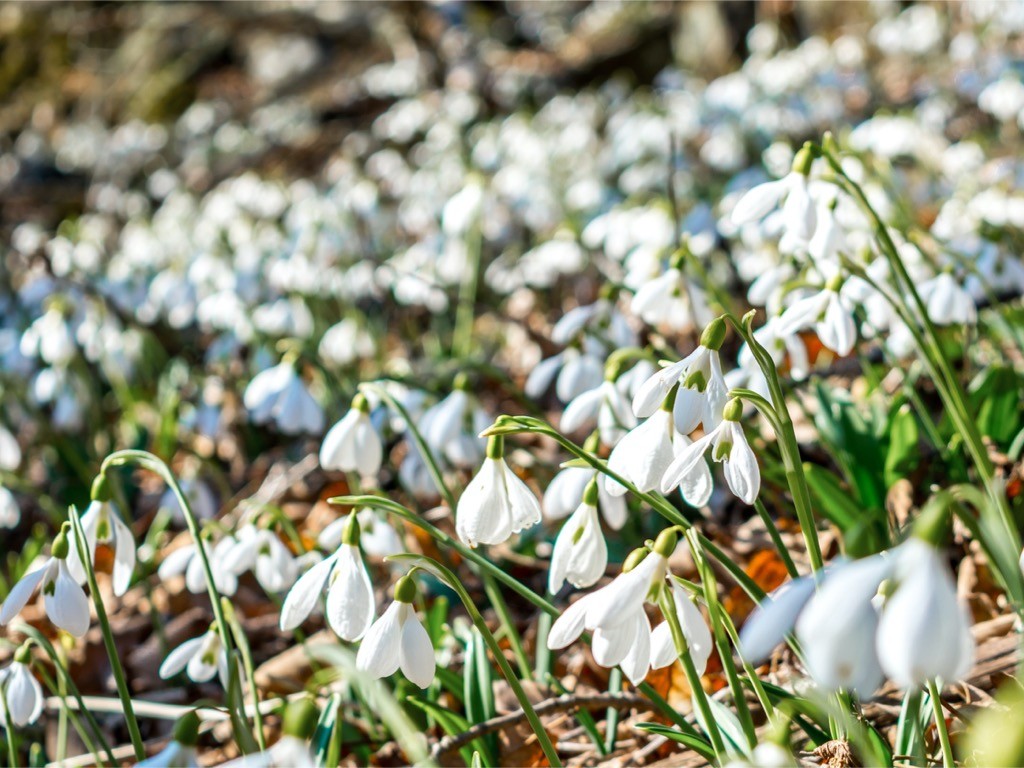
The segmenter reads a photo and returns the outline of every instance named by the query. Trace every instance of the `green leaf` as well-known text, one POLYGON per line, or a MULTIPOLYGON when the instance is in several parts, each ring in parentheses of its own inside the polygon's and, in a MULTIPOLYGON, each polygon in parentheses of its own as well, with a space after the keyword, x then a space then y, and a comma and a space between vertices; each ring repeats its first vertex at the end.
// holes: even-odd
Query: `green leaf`
POLYGON ((884 473, 886 487, 890 487, 898 480, 906 476, 916 465, 920 456, 919 443, 919 432, 916 417, 908 406, 903 405, 889 419, 889 442, 885 460, 884 473))
MULTIPOLYGON (((467 731, 472 726, 466 718, 438 704, 410 696, 406 699, 410 704, 422 710, 431 716, 448 736, 457 736, 467 731)), ((477 738, 459 750, 460 754, 467 765, 472 763, 474 749, 482 754, 486 765, 495 765, 496 761, 484 739, 477 738)))
POLYGON ((982 434, 989 437, 1002 448, 1006 448, 1020 428, 1022 415, 1020 405, 1024 388, 1024 378, 1010 367, 994 365, 988 367, 972 381, 969 390, 969 402, 979 428, 982 434))
POLYGON ((716 756, 712 747, 707 741, 699 737, 679 731, 672 727, 652 722, 637 723, 636 728, 657 735, 663 736, 673 741, 684 745, 695 751, 712 764, 716 762, 716 756))
POLYGON ((864 512, 851 496, 850 491, 842 487, 838 479, 830 472, 821 466, 804 462, 803 467, 809 489, 818 502, 815 507, 842 531, 846 532, 858 524, 864 517, 864 512))

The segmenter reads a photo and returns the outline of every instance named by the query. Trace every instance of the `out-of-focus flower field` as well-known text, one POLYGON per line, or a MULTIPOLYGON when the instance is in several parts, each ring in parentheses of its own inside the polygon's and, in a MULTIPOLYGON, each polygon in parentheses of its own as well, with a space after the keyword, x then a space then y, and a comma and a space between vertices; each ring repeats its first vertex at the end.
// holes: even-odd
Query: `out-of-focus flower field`
POLYGON ((1024 413, 1024 4, 1017 2, 773 2, 233 3, 6 3, 0 9, 0 704, 3 765, 463 765, 684 766, 1021 765, 1024 761, 1021 649, 1024 413))

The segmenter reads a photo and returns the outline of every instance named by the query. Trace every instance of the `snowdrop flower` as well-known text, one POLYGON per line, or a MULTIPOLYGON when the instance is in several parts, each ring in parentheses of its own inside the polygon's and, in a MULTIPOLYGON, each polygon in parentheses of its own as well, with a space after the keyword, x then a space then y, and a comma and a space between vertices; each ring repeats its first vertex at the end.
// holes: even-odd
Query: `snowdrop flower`
POLYGON ((681 384, 676 396, 673 412, 677 430, 684 434, 692 433, 701 422, 707 430, 718 424, 728 391, 721 365, 718 351, 724 341, 726 330, 724 319, 720 317, 708 324, 702 333, 699 346, 683 360, 665 367, 648 379, 633 398, 633 411, 640 419, 652 415, 665 400, 676 383, 681 384))
MULTIPOLYGON (((157 574, 161 581, 166 582, 176 576, 184 574, 186 588, 194 594, 202 594, 207 588, 205 573, 202 562, 194 543, 189 543, 173 551, 166 556, 157 570, 157 574)), ((208 561, 212 564, 221 564, 231 551, 238 544, 238 540, 231 536, 224 536, 212 548, 204 537, 202 545, 208 561)), ((236 573, 224 567, 211 567, 215 586, 220 595, 233 596, 238 588, 238 578, 236 573)))
POLYGON ((852 303, 841 293, 842 278, 836 277, 820 291, 800 299, 785 310, 779 319, 778 333, 788 335, 812 326, 823 345, 843 358, 852 351, 856 338, 856 326, 854 322, 852 303))
POLYGON ((282 723, 282 737, 273 745, 264 751, 250 754, 222 764, 221 768, 315 768, 316 763, 309 743, 317 729, 320 714, 313 700, 308 696, 289 702, 285 710, 282 723))
POLYGON ((358 515, 349 515, 340 546, 335 554, 326 558, 300 577, 286 597, 281 611, 280 626, 283 631, 293 630, 306 620, 327 588, 326 615, 328 624, 335 633, 344 640, 351 642, 357 641, 365 635, 375 617, 373 587, 359 550, 360 533, 358 515))
POLYGON ((587 486, 581 503, 563 526, 555 542, 549 569, 548 592, 555 595, 566 581, 578 588, 590 587, 604 574, 608 558, 607 545, 601 531, 597 513, 598 491, 598 482, 595 476, 587 486))
MULTIPOLYGON (((101 543, 110 545, 114 551, 113 590, 115 595, 122 596, 129 587, 136 563, 136 543, 131 529, 124 521, 111 502, 108 482, 104 474, 99 474, 95 480, 91 494, 92 500, 81 518, 81 526, 86 537, 85 548, 90 562, 94 564, 97 544, 101 543)), ((87 573, 79 552, 75 530, 72 528, 69 535, 70 549, 68 560, 69 572, 83 586, 87 580, 87 573)))
POLYGON ((643 680, 650 668, 651 654, 651 628, 644 607, 649 591, 664 580, 667 569, 667 558, 675 548, 677 537, 671 529, 660 535, 651 554, 642 549, 632 553, 623 566, 623 572, 606 586, 585 596, 567 608, 553 624, 548 636, 548 649, 557 650, 572 644, 585 630, 592 632, 592 652, 597 663, 605 667, 620 665, 629 679, 636 684, 643 680))
POLYGON ((136 764, 136 768, 199 768, 196 749, 198 742, 198 732, 200 721, 196 713, 192 711, 185 714, 175 723, 172 739, 164 749, 152 756, 136 764))
POLYGON ((723 463, 727 483, 735 495, 748 504, 753 503, 760 489, 760 474, 757 460, 746 439, 743 429, 738 423, 742 413, 742 403, 737 399, 733 399, 725 406, 721 423, 711 431, 681 450, 664 474, 661 488, 666 493, 691 476, 707 449, 711 447, 714 460, 723 463))
POLYGON ((955 584, 942 554, 930 541, 914 536, 898 548, 894 569, 895 591, 886 603, 877 630, 877 653, 882 668, 889 677, 901 687, 922 686, 935 679, 951 682, 964 678, 973 663, 974 640, 971 631, 971 620, 966 608, 957 598, 955 584))
POLYGON ((811 149, 805 145, 795 156, 791 172, 781 179, 761 184, 750 189, 738 200, 730 215, 732 223, 739 227, 762 219, 781 204, 781 212, 784 231, 794 239, 807 242, 814 236, 817 219, 815 201, 810 193, 808 178, 813 160, 811 149))
POLYGON ((565 313, 556 323, 552 329, 551 340, 557 344, 567 344, 581 333, 588 333, 611 344, 615 348, 631 347, 637 343, 636 334, 630 326, 626 318, 613 303, 613 294, 603 294, 601 298, 589 305, 577 306, 565 313))
POLYGON ((975 302, 970 293, 961 286, 949 272, 943 271, 935 277, 919 286, 918 290, 925 305, 929 318, 936 324, 941 326, 952 325, 975 324, 977 320, 977 310, 975 302))
POLYGON ((524 386, 524 392, 532 398, 540 399, 554 379, 556 395, 561 402, 567 403, 582 394, 599 386, 602 380, 604 367, 596 351, 582 351, 573 345, 563 351, 548 358, 533 368, 528 377, 524 386))
POLYGON ((6 470, 12 472, 17 470, 22 460, 22 453, 16 438, 9 430, 0 425, 0 469, 6 470))
MULTIPOLYGON (((667 580, 672 590, 674 605, 687 646, 698 676, 703 674, 713 650, 711 631, 693 600, 681 586, 669 575, 667 580)), ((666 620, 653 630, 651 638, 651 668, 660 669, 670 665, 678 658, 678 652, 672 636, 670 623, 666 620)))
POLYGON ((541 521, 540 505, 524 481, 517 477, 504 460, 504 441, 502 436, 491 436, 488 440, 486 454, 483 465, 477 474, 471 481, 457 503, 456 516, 456 527, 459 538, 473 548, 481 544, 493 545, 505 542, 512 535, 541 521))
POLYGON ((383 446, 380 438, 370 419, 370 407, 366 397, 359 393, 352 400, 351 408, 342 419, 329 430, 322 443, 319 456, 321 466, 326 470, 357 471, 364 477, 375 477, 380 470, 383 456, 383 446))
POLYGON ((72 331, 58 302, 52 302, 48 309, 26 329, 21 339, 21 353, 28 357, 38 357, 48 364, 60 368, 67 366, 73 358, 77 349, 72 331))
POLYGON ((83 637, 88 630, 90 623, 90 611, 87 597, 68 569, 70 522, 65 522, 52 545, 50 558, 39 568, 26 574, 13 586, 0 608, 0 625, 6 625, 18 615, 39 588, 43 595, 45 612, 52 623, 75 637, 83 637))
POLYGON ((614 374, 610 373, 608 377, 597 387, 581 393, 569 402, 560 419, 560 426, 563 432, 572 433, 585 428, 591 428, 596 424, 600 434, 601 441, 607 445, 616 445, 629 430, 636 425, 636 419, 631 411, 626 396, 616 385, 614 374))
MULTIPOLYGON (((197 520, 210 520, 217 514, 217 503, 213 492, 206 482, 196 477, 182 477, 179 481, 180 488, 192 512, 197 520)), ((181 524, 185 522, 184 512, 173 489, 167 488, 159 500, 158 508, 169 510, 177 523, 181 524)))
POLYGON ((372 336, 368 331, 360 327, 354 318, 345 318, 325 331, 318 347, 318 353, 322 359, 339 367, 347 365, 358 359, 371 357, 376 352, 376 345, 372 336))
MULTIPOLYGON (((401 538, 394 528, 384 519, 378 516, 372 508, 361 508, 356 514, 360 531, 360 546, 369 555, 382 558, 405 551, 401 538)), ((341 545, 346 527, 349 525, 349 515, 341 517, 324 527, 317 537, 317 545, 324 550, 333 551, 341 545)))
POLYGON ((477 435, 489 425, 490 419, 472 396, 468 393, 469 381, 461 374, 456 378, 453 391, 445 398, 424 413, 419 425, 424 441, 434 454, 446 457, 454 466, 467 468, 476 464, 482 456, 482 441, 477 435))
POLYGON ((805 576, 788 581, 773 591, 760 603, 754 609, 745 622, 740 632, 739 652, 746 659, 754 663, 759 663, 768 658, 771 653, 793 630, 800 613, 814 595, 819 581, 816 576, 805 576))
POLYGON ((169 679, 184 671, 191 680, 196 683, 209 682, 217 674, 223 686, 228 687, 228 658, 215 624, 202 636, 188 640, 170 652, 159 668, 159 676, 163 679, 169 679))
POLYGON ((13 528, 17 527, 21 519, 21 514, 20 509, 14 496, 8 489, 0 485, 0 528, 13 528))
MULTIPOLYGON (((677 391, 677 387, 671 391, 660 409, 629 432, 613 449, 608 460, 609 468, 632 483, 643 493, 658 488, 667 469, 674 457, 672 440, 674 396, 677 391)), ((620 495, 625 492, 625 487, 606 476, 603 482, 608 493, 620 495)))
POLYGON ((0 671, 0 726, 6 727, 7 718, 3 716, 6 709, 14 726, 21 727, 34 723, 42 713, 45 700, 41 686, 30 670, 31 658, 30 646, 26 642, 16 650, 14 657, 14 661, 7 667, 0 671))
POLYGON ((324 413, 320 406, 309 392, 291 360, 287 359, 277 365, 261 372, 252 379, 244 391, 243 402, 255 424, 273 425, 283 433, 293 435, 301 433, 320 434, 324 427, 324 413))
MULTIPOLYGON (((597 477, 597 471, 587 467, 567 467, 555 475, 545 491, 542 501, 542 507, 545 517, 550 520, 562 519, 570 514, 578 507, 591 480, 597 477)), ((620 530, 626 522, 628 511, 625 499, 622 495, 613 495, 607 491, 603 482, 598 482, 598 507, 605 521, 612 530, 620 530)), ((586 442, 583 449, 593 452, 597 449, 596 440, 586 442)))
POLYGON ((424 689, 430 686, 434 678, 436 667, 433 647, 429 636, 417 616, 413 604, 417 591, 416 584, 410 574, 400 578, 394 589, 394 600, 381 617, 371 626, 358 650, 356 661, 357 668, 376 678, 388 677, 400 669, 408 680, 424 689))
POLYGON ((292 586, 298 575, 298 564, 296 559, 288 548, 272 530, 249 524, 240 528, 235 538, 237 542, 225 555, 223 561, 218 562, 217 567, 228 570, 239 576, 249 570, 253 571, 258 582, 268 594, 278 594, 292 586))
POLYGON ((710 322, 711 315, 704 290, 693 282, 689 282, 681 269, 681 263, 687 251, 683 249, 673 260, 673 265, 662 274, 644 283, 635 293, 630 305, 631 310, 648 324, 655 327, 664 326, 676 332, 686 332, 699 323, 710 322))

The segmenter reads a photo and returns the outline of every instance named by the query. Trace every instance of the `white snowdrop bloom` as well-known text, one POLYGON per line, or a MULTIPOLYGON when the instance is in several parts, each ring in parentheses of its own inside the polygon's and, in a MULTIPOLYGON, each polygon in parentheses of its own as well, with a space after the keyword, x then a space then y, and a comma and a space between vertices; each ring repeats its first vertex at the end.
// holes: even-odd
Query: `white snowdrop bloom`
POLYGON ((82 588, 70 573, 66 561, 69 551, 69 535, 70 523, 65 523, 55 539, 51 548, 51 555, 41 567, 26 574, 11 589, 0 608, 0 625, 7 625, 20 613, 39 588, 43 595, 45 612, 52 623, 75 637, 82 637, 87 633, 90 623, 89 602, 82 588))
POLYGON ((310 393, 291 361, 286 361, 260 372, 251 380, 244 393, 243 402, 253 422, 262 425, 273 425, 283 433, 291 435, 302 433, 320 434, 325 426, 323 410, 310 393))
MULTIPOLYGON (((125 594, 131 582, 136 562, 136 543, 132 531, 109 500, 99 500, 94 498, 81 516, 81 525, 86 538, 85 549, 90 561, 94 564, 97 545, 101 543, 111 546, 114 551, 114 564, 112 581, 114 594, 119 596, 125 594)), ((79 584, 85 585, 87 578, 86 569, 80 556, 74 527, 69 533, 70 551, 67 564, 70 572, 79 584)))
POLYGON ((784 297, 785 284, 796 276, 796 270, 792 264, 788 262, 760 268, 748 287, 747 298, 751 305, 764 307, 770 318, 782 311, 782 301, 784 297))
POLYGON ((364 477, 375 477, 379 471, 383 460, 383 445, 380 437, 370 419, 370 406, 365 396, 357 393, 353 399, 351 407, 344 417, 329 430, 322 443, 319 456, 321 466, 326 470, 357 471, 364 477))
POLYGON ((733 493, 747 504, 752 504, 760 491, 760 474, 757 460, 747 441, 743 430, 738 422, 742 413, 742 405, 739 400, 733 399, 725 407, 721 423, 711 431, 681 450, 666 471, 662 481, 662 490, 668 492, 692 473, 708 448, 712 448, 712 456, 715 461, 723 463, 727 482, 733 493))
POLYGON ((224 568, 239 576, 252 569, 257 581, 268 594, 278 594, 292 586, 298 576, 299 567, 296 559, 288 548, 272 530, 261 528, 253 524, 247 524, 239 529, 235 537, 237 542, 224 556, 223 560, 217 563, 217 568, 224 568))
MULTIPOLYGON (((702 675, 706 669, 707 663, 713 651, 713 643, 711 633, 703 616, 690 595, 669 575, 667 580, 671 587, 676 611, 687 646, 698 675, 702 675)), ((672 636, 669 622, 665 620, 652 631, 651 646, 651 668, 660 669, 673 664, 679 656, 672 636)))
POLYGON ((838 266, 838 255, 848 250, 845 231, 835 214, 834 201, 830 204, 822 207, 818 214, 818 223, 814 233, 807 244, 807 252, 820 270, 827 264, 833 269, 838 266))
POLYGON ((677 430, 684 434, 690 434, 702 422, 706 430, 718 424, 722 408, 727 400, 727 389, 718 352, 724 340, 726 330, 723 318, 717 318, 704 329, 698 347, 681 361, 666 366, 649 378, 637 392, 632 403, 634 413, 641 418, 649 416, 659 408, 676 384, 681 384, 676 394, 673 413, 677 430))
POLYGON ((22 460, 22 453, 17 440, 13 434, 6 428, 0 425, 0 469, 11 471, 17 470, 22 460))
POLYGON ((365 635, 375 617, 375 605, 372 584, 359 550, 360 534, 358 515, 349 515, 340 545, 335 553, 314 566, 299 578, 286 597, 282 608, 280 622, 281 630, 293 630, 306 620, 326 590, 326 618, 331 629, 344 640, 354 642, 365 635))
POLYGON ((376 351, 376 344, 371 334, 360 326, 354 318, 345 318, 326 330, 318 346, 318 352, 321 358, 327 362, 339 366, 345 366, 359 359, 372 357, 376 351))
POLYGON ((934 679, 951 682, 961 679, 968 673, 973 662, 974 642, 968 608, 957 599, 956 587, 942 553, 932 545, 913 536, 893 553, 895 559, 893 575, 897 589, 886 602, 877 630, 877 651, 882 670, 901 687, 921 686, 934 679))
POLYGON ((872 601, 882 581, 891 570, 891 560, 881 554, 837 566, 825 579, 822 585, 800 614, 795 626, 796 634, 801 644, 808 673, 820 687, 828 691, 851 690, 865 698, 873 693, 882 682, 883 674, 875 648, 875 634, 879 623, 877 610, 872 601))
MULTIPOLYGON (((697 462, 687 474, 680 476, 678 484, 681 496, 691 507, 698 508, 704 507, 708 502, 714 489, 713 478, 709 466, 704 460, 697 462)), ((673 460, 690 447, 693 442, 689 437, 673 429, 672 436, 673 460)))
POLYGON ((161 751, 146 759, 136 764, 136 768, 199 768, 197 757, 198 732, 200 721, 195 711, 185 713, 175 724, 172 739, 161 751))
POLYGON ((973 324, 977 323, 977 310, 974 298, 949 272, 943 271, 917 288, 924 303, 929 317, 935 324, 942 326, 950 325, 973 324))
POLYGON ((468 485, 457 503, 456 516, 456 528, 459 538, 473 548, 481 544, 491 545, 503 543, 514 534, 541 521, 541 512, 539 503, 524 481, 515 475, 504 459, 504 442, 501 436, 493 436, 488 439, 486 457, 480 470, 468 485))
POLYGON ((442 213, 442 229, 447 236, 452 237, 464 236, 478 220, 483 206, 484 198, 484 188, 478 179, 473 179, 445 203, 442 213))
POLYGON ((601 441, 607 445, 616 445, 628 431, 636 425, 636 419, 631 411, 627 397, 612 380, 605 379, 599 386, 581 393, 569 402, 560 418, 560 426, 563 432, 570 433, 597 426, 600 434, 601 441))
POLYGON ((51 306, 24 331, 21 340, 21 353, 27 357, 37 357, 53 367, 64 368, 74 357, 77 349, 73 333, 63 312, 55 306, 51 306))
POLYGON ((553 624, 548 635, 548 646, 552 651, 564 648, 573 642, 586 630, 592 633, 591 646, 594 657, 599 665, 610 668, 620 664, 627 677, 635 684, 641 683, 650 668, 651 656, 651 627, 644 608, 647 596, 653 586, 661 583, 667 571, 667 557, 675 547, 676 539, 674 533, 667 538, 663 532, 651 553, 640 550, 630 556, 623 567, 623 572, 608 585, 589 594, 569 606, 553 624), (637 556, 643 556, 639 563, 634 562, 637 556))
POLYGON ((13 528, 17 527, 21 519, 21 513, 17 502, 13 494, 6 488, 0 485, 0 528, 13 528))
MULTIPOLYGON (((175 576, 184 575, 186 588, 194 594, 201 594, 207 590, 206 578, 201 559, 194 543, 189 543, 174 550, 167 555, 158 567, 157 574, 161 581, 166 582, 175 576)), ((222 596, 234 596, 238 586, 238 577, 233 571, 219 566, 238 543, 237 539, 231 536, 224 536, 212 547, 204 538, 203 548, 210 563, 216 589, 222 596)))
POLYGON ((604 365, 596 354, 570 346, 562 352, 556 354, 537 365, 530 373, 524 386, 524 393, 533 398, 540 398, 554 380, 556 395, 561 402, 567 403, 582 394, 599 386, 603 379, 604 365))
POLYGON ((834 281, 821 290, 798 300, 783 312, 779 319, 778 332, 784 335, 792 334, 804 329, 813 327, 823 345, 841 357, 849 355, 856 341, 856 327, 852 302, 843 294, 838 281, 834 281))
POLYGON ((599 338, 603 338, 615 348, 629 347, 637 343, 636 334, 630 326, 628 321, 611 300, 603 297, 591 304, 574 307, 567 312, 557 321, 552 330, 551 338, 554 343, 564 345, 568 344, 580 334, 591 333, 599 338))
POLYGON ((759 603, 744 623, 740 633, 739 653, 748 661, 757 664, 768 658, 771 653, 794 629, 798 616, 816 592, 818 579, 812 576, 805 576, 788 581, 769 594, 766 599, 759 603))
POLYGON ((303 697, 289 702, 286 707, 282 721, 282 737, 269 748, 261 752, 252 753, 221 764, 221 768, 315 768, 316 762, 310 746, 310 742, 316 730, 321 715, 311 697, 303 697))
POLYGON ((564 524, 555 542, 549 569, 548 590, 551 594, 557 593, 566 581, 578 588, 591 587, 604 574, 608 558, 607 545, 601 530, 597 512, 598 494, 598 480, 594 477, 587 486, 582 501, 575 511, 564 524))
POLYGON ((170 652, 159 668, 159 676, 163 679, 170 679, 184 670, 190 680, 196 683, 208 682, 218 675, 223 686, 227 688, 229 680, 228 658, 220 636, 214 625, 207 632, 200 636, 186 641, 170 652))
MULTIPOLYGON (((400 535, 389 522, 369 507, 360 509, 356 514, 360 530, 360 543, 363 550, 369 555, 382 558, 406 551, 400 535)), ((349 522, 349 515, 340 517, 323 528, 317 538, 317 545, 324 550, 331 551, 335 550, 341 545, 345 529, 349 522)))
MULTIPOLYGON (((587 486, 597 475, 597 471, 587 467, 566 467, 554 476, 545 491, 542 501, 542 507, 545 517, 551 520, 561 519, 572 513, 582 501, 587 486)), ((608 493, 603 482, 598 482, 598 507, 605 521, 612 530, 620 530, 626 522, 628 511, 624 496, 608 493)), ((591 451, 596 449, 596 445, 584 448, 591 451)))
POLYGON ((483 441, 477 435, 489 425, 490 419, 475 398, 466 391, 469 385, 467 380, 461 376, 456 379, 453 391, 438 403, 425 411, 419 423, 419 429, 427 445, 436 456, 442 456, 458 467, 466 468, 474 466, 482 456, 483 441))
MULTIPOLYGON (((625 435, 612 451, 608 460, 609 469, 620 475, 637 487, 639 491, 646 492, 659 488, 662 477, 674 458, 672 435, 674 431, 672 411, 673 404, 671 394, 660 409, 625 435)), ((609 477, 604 477, 604 483, 607 493, 622 495, 626 488, 609 477)))
POLYGON ((15 653, 15 660, 7 667, 0 671, 0 724, 6 729, 5 705, 13 725, 20 728, 36 722, 43 711, 45 699, 41 686, 32 673, 29 666, 31 658, 29 648, 24 644, 15 653))
POLYGON ((807 242, 813 237, 817 221, 816 204, 811 194, 808 176, 813 159, 809 149, 805 146, 796 155, 793 162, 793 170, 783 178, 757 185, 746 192, 737 202, 729 215, 733 224, 739 226, 759 221, 782 204, 781 215, 784 231, 797 240, 807 242))
POLYGON ((408 680, 424 689, 430 686, 435 676, 436 664, 431 640, 416 614, 413 604, 417 591, 415 583, 407 574, 396 583, 393 602, 367 632, 358 651, 356 661, 357 668, 376 678, 388 677, 400 669, 408 680))
MULTIPOLYGON (((192 512, 199 521, 212 519, 217 514, 217 502, 212 490, 206 482, 197 477, 182 477, 179 481, 180 488, 187 501, 192 512)), ((158 508, 169 510, 178 524, 185 524, 184 514, 174 490, 168 487, 163 493, 158 504, 158 508)))

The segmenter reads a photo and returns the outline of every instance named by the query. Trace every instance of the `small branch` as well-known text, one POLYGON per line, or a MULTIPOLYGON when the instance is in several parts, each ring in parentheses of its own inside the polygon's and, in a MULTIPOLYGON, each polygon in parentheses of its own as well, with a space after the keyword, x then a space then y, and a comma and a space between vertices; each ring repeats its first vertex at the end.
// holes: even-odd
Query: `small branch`
MULTIPOLYGON (((646 697, 631 693, 596 693, 588 695, 576 695, 570 694, 542 701, 534 707, 537 715, 541 715, 583 709, 590 710, 612 707, 627 709, 635 707, 654 708, 646 697)), ((432 747, 430 756, 433 761, 438 761, 440 757, 457 750, 466 744, 482 736, 501 730, 505 727, 518 724, 526 719, 526 714, 522 709, 512 713, 496 717, 473 726, 463 733, 442 738, 432 747)))

